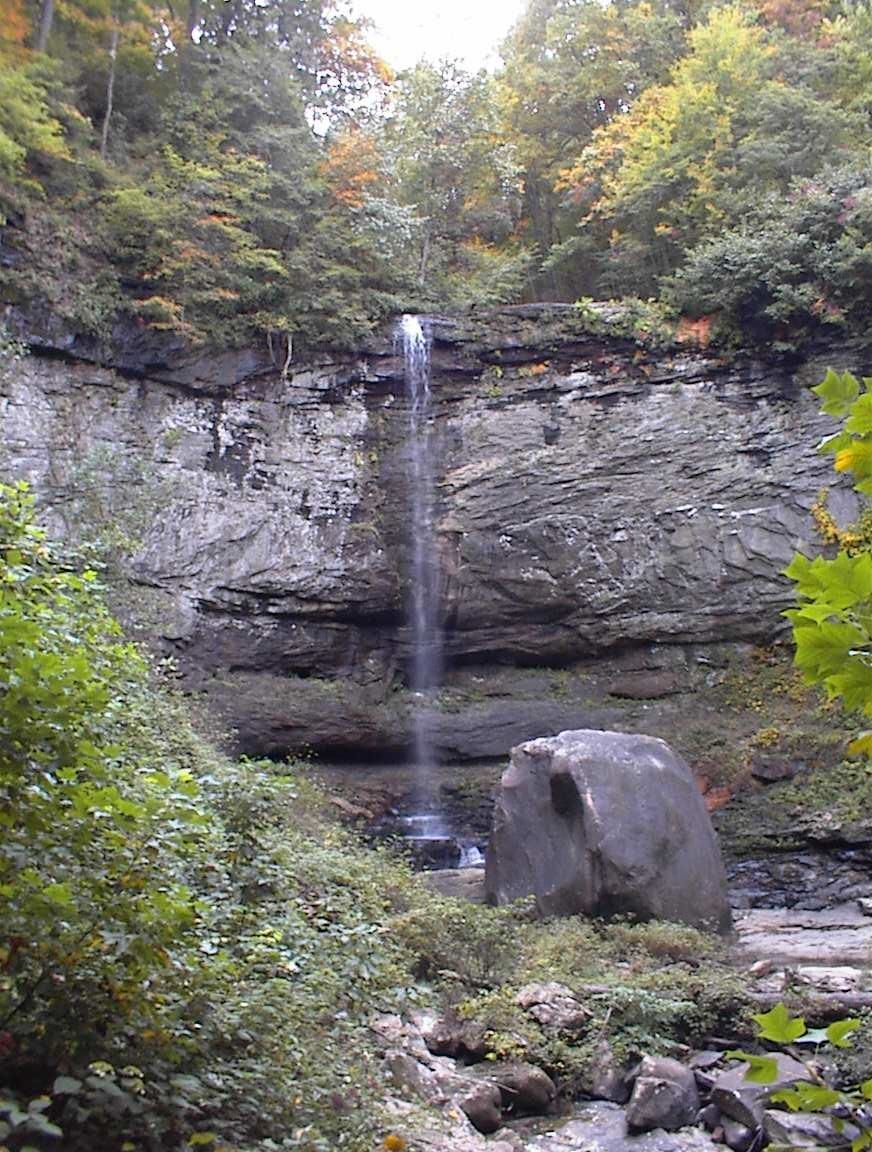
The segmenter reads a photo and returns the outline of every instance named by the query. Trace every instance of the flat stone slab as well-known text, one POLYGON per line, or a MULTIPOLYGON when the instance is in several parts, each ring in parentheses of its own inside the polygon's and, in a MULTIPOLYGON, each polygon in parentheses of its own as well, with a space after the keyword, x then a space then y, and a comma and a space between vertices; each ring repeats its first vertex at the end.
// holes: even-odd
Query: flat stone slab
POLYGON ((658 1130, 630 1136, 624 1110, 615 1105, 604 1103, 593 1103, 581 1108, 571 1120, 552 1132, 525 1140, 525 1149, 529 1152, 723 1152, 723 1145, 717 1145, 702 1129, 686 1128, 673 1133, 658 1130))
POLYGON ((738 939, 734 949, 740 959, 766 958, 776 965, 786 963, 794 965, 804 962, 821 968, 852 966, 872 969, 872 919, 864 914, 855 903, 821 911, 805 911, 794 909, 756 909, 735 913, 734 924, 738 939))
POLYGON ((462 869, 446 869, 423 873, 424 881, 431 890, 441 895, 463 899, 476 904, 485 903, 485 871, 483 867, 470 867, 462 869))

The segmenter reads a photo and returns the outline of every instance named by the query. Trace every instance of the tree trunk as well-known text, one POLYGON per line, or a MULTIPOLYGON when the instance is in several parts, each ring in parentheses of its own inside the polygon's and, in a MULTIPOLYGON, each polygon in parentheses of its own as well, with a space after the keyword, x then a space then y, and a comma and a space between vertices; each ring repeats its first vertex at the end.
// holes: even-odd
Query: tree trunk
POLYGON ((186 48, 193 38, 194 33, 198 27, 200 20, 200 0, 190 0, 188 7, 186 25, 186 36, 187 34, 186 48))
POLYGON ((428 230, 424 235, 419 266, 418 279, 419 284, 423 286, 425 282, 429 262, 430 244, 430 234, 428 230))
POLYGON ((120 35, 119 25, 114 23, 110 44, 110 67, 107 87, 106 108, 102 129, 100 153, 101 158, 105 163, 107 156, 108 141, 110 122, 113 108, 114 90, 118 47, 120 35))
POLYGON ((54 0, 43 0, 41 8, 40 21, 36 45, 36 51, 41 53, 46 51, 47 44, 51 33, 54 15, 54 0))

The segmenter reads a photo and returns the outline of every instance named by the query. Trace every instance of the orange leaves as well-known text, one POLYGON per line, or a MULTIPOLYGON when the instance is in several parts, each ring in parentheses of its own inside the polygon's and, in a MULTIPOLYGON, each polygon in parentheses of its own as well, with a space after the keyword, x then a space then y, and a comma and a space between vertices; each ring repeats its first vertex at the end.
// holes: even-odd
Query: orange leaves
POLYGON ((321 166, 321 173, 328 182, 335 200, 351 208, 360 208, 364 203, 368 190, 381 179, 381 159, 373 139, 357 128, 350 128, 333 141, 321 166))
POLYGON ((23 49, 30 32, 30 24, 24 8, 23 0, 0 0, 0 50, 23 49))
POLYGON ((676 333, 676 340, 681 343, 690 344, 705 348, 710 344, 713 324, 713 316, 703 316, 696 319, 682 317, 679 321, 676 333))
POLYGON ((826 12, 826 4, 821 0, 762 0, 759 4, 760 11, 765 23, 778 26, 793 35, 803 39, 812 38, 820 31, 826 12))

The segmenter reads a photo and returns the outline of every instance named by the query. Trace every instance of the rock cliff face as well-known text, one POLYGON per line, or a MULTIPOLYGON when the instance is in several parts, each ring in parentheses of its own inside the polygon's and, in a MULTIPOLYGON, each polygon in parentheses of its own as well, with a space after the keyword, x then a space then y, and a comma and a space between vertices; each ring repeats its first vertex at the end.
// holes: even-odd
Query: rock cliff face
MULTIPOLYGON (((3 474, 30 479, 44 499, 54 525, 74 537, 121 531, 139 542, 126 566, 138 589, 134 611, 162 651, 175 657, 188 685, 205 691, 249 752, 294 751, 304 747, 365 754, 400 753, 407 738, 407 701, 400 689, 409 642, 405 627, 408 501, 407 414, 400 362, 388 333, 353 354, 301 365, 285 379, 261 352, 200 359, 129 333, 107 368, 76 342, 28 332, 33 355, 3 363, 0 373, 3 474)), ((617 653, 626 668, 628 652, 771 639, 790 594, 780 573, 795 549, 812 540, 810 508, 833 473, 813 447, 831 428, 806 390, 836 354, 823 352, 800 365, 687 349, 654 351, 621 334, 604 311, 596 332, 572 309, 540 306, 432 320, 434 387, 440 464, 437 498, 447 657, 455 669, 509 664, 558 666, 617 653)), ((441 713, 442 749, 458 756, 499 755, 514 742, 564 727, 603 726, 603 717, 548 699, 527 718, 503 702, 503 716, 441 713)), ((851 513, 851 494, 835 492, 834 509, 851 513)))

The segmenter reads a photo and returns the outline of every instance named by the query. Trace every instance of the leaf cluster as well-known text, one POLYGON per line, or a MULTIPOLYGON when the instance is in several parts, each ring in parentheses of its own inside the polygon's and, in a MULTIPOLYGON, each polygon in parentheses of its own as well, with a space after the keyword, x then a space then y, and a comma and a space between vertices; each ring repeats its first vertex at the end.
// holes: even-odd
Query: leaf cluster
MULTIPOLYGON (((831 1115, 834 1131, 846 1134, 846 1146, 850 1145, 851 1152, 861 1152, 872 1147, 872 1125, 869 1114, 869 1104, 872 1100, 872 1078, 850 1089, 836 1088, 827 1083, 814 1063, 803 1058, 796 1046, 813 1046, 816 1055, 822 1045, 829 1044, 838 1049, 848 1049, 863 1021, 853 1018, 836 1020, 823 1029, 808 1029, 803 1017, 792 1017, 784 1003, 778 1003, 769 1012, 753 1015, 759 1039, 785 1048, 804 1063, 808 1073, 808 1079, 799 1081, 768 1095, 772 1103, 784 1105, 793 1112, 823 1113, 831 1115)), ((745 1078, 751 1083, 774 1084, 780 1075, 776 1056, 733 1050, 726 1057, 746 1062, 745 1078)))
MULTIPOLYGON (((792 622, 796 652, 795 661, 809 683, 822 684, 831 697, 841 697, 847 708, 872 716, 872 552, 867 547, 854 550, 840 549, 834 557, 818 556, 811 560, 799 553, 785 572, 795 583, 798 607, 785 613, 792 622)), ((822 412, 843 420, 843 430, 823 441, 818 451, 835 456, 835 470, 853 475, 856 491, 867 498, 872 492, 872 377, 861 382, 848 372, 840 374, 831 370, 814 390, 823 402, 822 412)), ((868 753, 872 742, 863 736, 852 745, 855 753, 868 753)))

